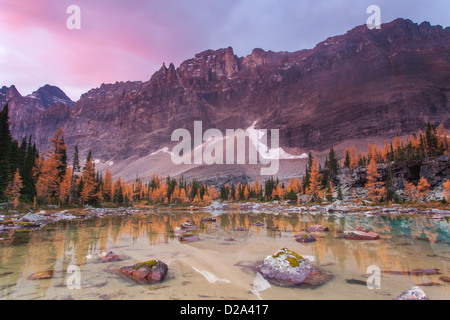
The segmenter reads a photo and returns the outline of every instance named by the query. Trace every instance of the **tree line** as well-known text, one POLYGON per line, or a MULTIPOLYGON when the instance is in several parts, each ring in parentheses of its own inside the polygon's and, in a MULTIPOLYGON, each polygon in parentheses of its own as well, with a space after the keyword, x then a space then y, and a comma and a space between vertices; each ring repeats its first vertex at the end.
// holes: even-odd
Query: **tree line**
MULTIPOLYGON (((95 163, 90 150, 81 167, 78 145, 74 147, 72 161, 68 165, 67 147, 64 140, 64 132, 62 128, 57 129, 50 141, 50 147, 44 154, 39 154, 31 136, 18 141, 11 136, 7 104, 0 113, 0 201, 10 200, 17 207, 21 202, 33 202, 37 204, 78 205, 99 205, 103 203, 114 203, 118 205, 128 205, 136 201, 146 201, 150 203, 207 205, 214 199, 235 201, 246 200, 273 201, 271 200, 315 201, 343 199, 341 187, 335 179, 342 169, 353 170, 359 167, 367 167, 367 181, 365 185, 369 198, 376 202, 393 200, 395 196, 388 170, 388 176, 383 181, 377 167, 381 164, 391 164, 396 162, 418 160, 428 160, 449 153, 449 140, 447 131, 441 126, 436 128, 428 122, 425 133, 421 132, 403 140, 397 136, 393 142, 386 142, 383 148, 369 144, 366 152, 356 153, 355 148, 346 149, 343 159, 339 159, 332 146, 322 166, 310 152, 302 178, 290 178, 286 183, 270 177, 261 184, 258 178, 252 183, 225 184, 221 187, 219 192, 213 187, 195 180, 189 183, 182 177, 178 179, 154 175, 145 183, 138 176, 133 182, 127 182, 120 177, 114 180, 108 167, 104 174, 95 169, 95 163)), ((425 200, 431 187, 423 176, 417 185, 405 180, 405 200, 425 200)), ((444 184, 444 196, 450 199, 450 180, 444 184)))

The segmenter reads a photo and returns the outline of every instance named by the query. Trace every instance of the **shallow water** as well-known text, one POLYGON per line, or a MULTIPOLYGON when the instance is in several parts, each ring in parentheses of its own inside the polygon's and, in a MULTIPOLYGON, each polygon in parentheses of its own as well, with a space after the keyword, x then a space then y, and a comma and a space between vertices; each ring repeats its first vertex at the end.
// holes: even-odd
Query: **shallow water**
POLYGON ((206 212, 181 212, 168 210, 160 213, 150 212, 133 216, 93 218, 86 220, 54 222, 39 230, 2 233, 0 244, 0 299, 234 299, 301 299, 392 299, 416 284, 439 283, 439 286, 421 286, 430 299, 449 299, 449 284, 440 280, 440 276, 449 276, 450 248, 450 234, 448 220, 432 220, 422 216, 399 217, 383 216, 368 217, 352 215, 313 215, 297 213, 284 214, 262 213, 225 213, 218 216, 216 222, 200 222, 211 214, 206 212), (333 274, 333 279, 316 289, 286 288, 268 284, 256 272, 254 267, 266 257, 285 246, 310 260, 313 264, 333 274), (165 282, 149 285, 141 285, 125 278, 110 270, 152 259, 160 259, 169 265, 169 272, 165 282), (364 284, 369 276, 367 268, 374 265, 383 270, 406 271, 416 269, 439 269, 440 275, 413 276, 382 273, 380 282, 381 288, 371 290, 364 284), (343 239, 339 230, 355 228, 358 224, 380 234, 381 239, 376 241, 355 241, 343 239), (315 242, 307 244, 295 242, 294 235, 314 224, 327 225, 331 229, 315 242), (181 244, 173 230, 190 218, 199 227, 192 232, 200 237, 200 241, 181 244), (72 264, 80 267, 80 289, 69 289, 66 284, 70 276, 66 270, 72 264), (100 262, 101 253, 110 251, 123 256, 124 261, 100 262), (28 280, 30 274, 48 270, 54 270, 52 279, 28 280), (233 231, 238 226, 244 226, 248 231, 233 231), (263 222, 265 226, 253 226, 257 222, 263 222), (231 237, 235 241, 227 241, 231 237))

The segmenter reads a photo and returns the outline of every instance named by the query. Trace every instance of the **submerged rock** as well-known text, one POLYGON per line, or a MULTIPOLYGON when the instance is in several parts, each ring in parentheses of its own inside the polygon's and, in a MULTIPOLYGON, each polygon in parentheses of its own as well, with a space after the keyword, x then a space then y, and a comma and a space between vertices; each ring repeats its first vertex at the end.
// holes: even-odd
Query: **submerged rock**
POLYGON ((309 261, 296 253, 284 247, 273 255, 266 257, 262 264, 257 267, 257 271, 268 281, 280 286, 298 286, 314 288, 325 283, 333 277, 330 273, 325 273, 309 263, 309 261))
POLYGON ((200 220, 203 222, 216 222, 216 218, 214 217, 210 217, 206 218, 200 220))
POLYGON ((372 232, 368 232, 353 230, 344 230, 344 237, 345 239, 354 240, 377 240, 379 239, 379 235, 376 233, 372 232))
POLYGON ((316 238, 312 235, 304 233, 305 234, 298 234, 294 236, 297 242, 304 243, 308 243, 316 241, 316 238))
POLYGON ((413 275, 417 276, 428 275, 433 275, 440 274, 439 269, 430 268, 428 269, 417 269, 405 271, 389 270, 382 270, 382 273, 397 275, 413 275))
POLYGON ((119 255, 118 255, 111 251, 109 251, 109 252, 103 255, 102 256, 102 261, 105 262, 109 262, 118 261, 122 260, 119 255))
POLYGON ((180 235, 179 240, 183 242, 194 242, 200 240, 200 238, 190 233, 187 233, 180 235))
POLYGON ((397 300, 429 300, 429 299, 425 293, 420 287, 416 286, 415 286, 410 289, 404 292, 399 296, 396 298, 394 299, 397 300))
POLYGON ((28 277, 28 280, 37 280, 50 279, 53 277, 54 271, 52 270, 46 270, 48 271, 43 271, 34 273, 28 277))
POLYGON ((367 281, 365 281, 357 279, 345 279, 346 283, 351 284, 367 286, 367 281))
POLYGON ((143 284, 148 283, 160 282, 164 280, 167 275, 168 271, 168 266, 163 262, 159 260, 152 260, 144 262, 138 263, 132 266, 120 267, 119 271, 126 276, 138 282, 143 284))
POLYGON ((198 228, 194 225, 190 223, 192 222, 186 222, 182 224, 181 227, 182 230, 195 230, 198 228))

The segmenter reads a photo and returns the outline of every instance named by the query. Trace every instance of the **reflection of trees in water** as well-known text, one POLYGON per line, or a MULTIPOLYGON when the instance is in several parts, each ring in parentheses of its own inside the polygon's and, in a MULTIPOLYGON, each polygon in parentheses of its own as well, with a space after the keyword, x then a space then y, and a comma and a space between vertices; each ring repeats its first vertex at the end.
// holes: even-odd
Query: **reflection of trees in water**
POLYGON ((0 250, 0 273, 14 271, 0 278, 0 297, 8 295, 15 286, 5 287, 8 283, 20 286, 35 286, 35 291, 38 296, 44 297, 47 291, 46 286, 39 286, 39 281, 35 282, 25 281, 32 272, 48 270, 60 271, 64 275, 58 280, 63 284, 65 271, 69 265, 76 264, 82 268, 86 261, 86 256, 97 254, 109 248, 111 241, 114 246, 129 238, 133 245, 138 241, 145 240, 150 245, 178 240, 173 230, 189 219, 198 227, 192 232, 201 236, 209 233, 216 227, 229 231, 234 230, 238 226, 243 227, 261 237, 276 238, 284 231, 293 230, 292 235, 315 224, 328 226, 330 231, 317 241, 304 247, 292 240, 293 246, 302 250, 311 250, 318 263, 332 261, 337 263, 342 271, 354 266, 364 274, 368 265, 379 265, 382 269, 411 270, 417 263, 416 254, 431 253, 442 249, 436 242, 449 242, 449 227, 447 221, 432 220, 421 217, 366 217, 350 215, 325 216, 321 215, 309 215, 298 213, 280 213, 276 215, 268 213, 247 213, 231 212, 217 216, 217 223, 200 222, 211 215, 206 212, 172 212, 134 216, 126 216, 95 218, 81 221, 62 221, 50 224, 43 229, 24 232, 14 232, 14 238, 11 244, 3 244, 0 250), (362 224, 383 236, 380 241, 355 241, 336 239, 340 234, 336 231, 355 227, 362 224), (265 223, 264 227, 253 226, 257 222, 265 223), (432 242, 413 240, 422 237, 432 242), (408 256, 405 251, 412 251, 415 255, 408 256))

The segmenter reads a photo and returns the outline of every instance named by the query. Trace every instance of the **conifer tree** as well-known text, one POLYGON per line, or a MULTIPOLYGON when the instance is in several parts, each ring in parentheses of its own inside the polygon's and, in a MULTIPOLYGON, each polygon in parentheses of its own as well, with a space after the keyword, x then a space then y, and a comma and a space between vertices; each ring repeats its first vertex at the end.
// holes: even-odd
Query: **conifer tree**
POLYGON ((323 192, 321 184, 322 175, 319 172, 319 166, 317 160, 313 158, 311 166, 310 179, 310 183, 306 191, 307 195, 311 196, 312 199, 316 201, 321 199, 323 196, 323 192))
POLYGON ((111 172, 108 167, 106 170, 105 177, 103 183, 103 196, 105 201, 111 201, 112 199, 113 187, 112 180, 112 176, 111 172))
POLYGON ((66 173, 67 163, 67 157, 66 152, 67 148, 64 141, 63 134, 63 130, 60 126, 54 134, 51 140, 51 147, 49 151, 50 156, 54 155, 57 163, 58 177, 60 183, 66 173))
POLYGON ((15 208, 19 206, 19 199, 21 195, 22 184, 22 180, 20 174, 18 170, 15 171, 13 180, 11 181, 6 191, 6 193, 10 198, 12 201, 13 205, 15 208))
POLYGON ((444 188, 443 192, 444 198, 446 202, 450 202, 450 180, 446 180, 446 182, 444 184, 444 188))
POLYGON ((86 203, 93 204, 95 195, 96 195, 96 187, 97 187, 95 179, 95 172, 94 167, 91 156, 87 162, 82 174, 83 182, 83 187, 81 191, 81 199, 82 203, 86 203))
POLYGON ((60 184, 59 189, 59 200, 61 204, 70 203, 71 201, 70 196, 70 192, 72 189, 72 177, 73 175, 72 170, 70 167, 66 167, 66 172, 60 184))
POLYGON ((371 160, 367 169, 367 182, 365 186, 366 189, 368 189, 369 198, 374 202, 378 202, 385 196, 386 192, 384 185, 384 182, 378 181, 381 175, 378 172, 376 164, 375 159, 371 159, 371 160))
POLYGON ((406 182, 405 180, 405 187, 404 194, 407 200, 414 201, 419 197, 418 191, 415 185, 411 182, 406 182))
POLYGON ((428 195, 430 190, 430 186, 426 178, 425 177, 421 177, 421 179, 420 179, 417 187, 419 194, 423 201, 425 201, 428 195))
POLYGON ((73 163, 73 172, 76 173, 80 172, 81 170, 79 159, 79 154, 78 145, 76 145, 74 150, 73 163))
POLYGON ((36 183, 36 187, 37 197, 42 200, 46 203, 51 203, 53 198, 57 195, 58 191, 59 183, 56 155, 52 154, 46 161, 41 155, 39 162, 38 168, 39 176, 36 183))
POLYGON ((9 126, 9 122, 8 105, 6 104, 0 113, 0 200, 6 199, 4 193, 11 180, 12 176, 12 171, 13 167, 11 159, 11 150, 13 142, 9 126))

